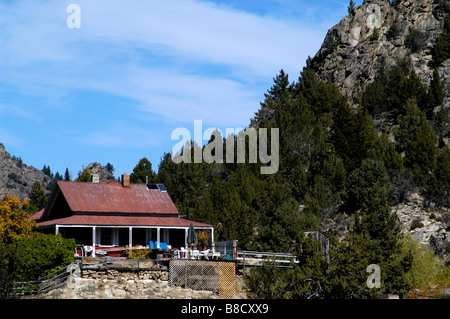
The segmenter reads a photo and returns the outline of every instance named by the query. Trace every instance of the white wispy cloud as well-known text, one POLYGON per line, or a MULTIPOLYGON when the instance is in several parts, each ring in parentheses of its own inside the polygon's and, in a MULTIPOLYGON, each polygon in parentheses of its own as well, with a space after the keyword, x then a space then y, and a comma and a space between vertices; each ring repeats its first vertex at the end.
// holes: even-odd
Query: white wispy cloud
POLYGON ((271 77, 282 68, 296 74, 310 51, 309 45, 320 42, 316 32, 299 25, 240 11, 206 2, 188 0, 178 1, 126 1, 97 0, 93 1, 77 1, 81 9, 82 29, 68 29, 65 25, 65 3, 60 1, 20 1, 16 4, 3 4, 0 24, 4 29, 0 42, 5 49, 0 67, 10 75, 8 81, 13 81, 17 92, 49 99, 53 96, 55 105, 64 100, 64 93, 79 89, 101 89, 113 94, 120 94, 138 100, 139 109, 161 115, 176 121, 193 113, 207 114, 212 109, 218 108, 217 119, 236 120, 236 115, 247 116, 251 107, 254 111, 258 101, 249 102, 256 97, 248 94, 255 82, 271 77), (221 74, 201 74, 207 70, 218 65, 227 70, 221 74), (221 108, 229 111, 220 113, 220 102, 224 103, 221 108))
MULTIPOLYGON (((46 147, 61 150, 75 144, 86 152, 103 147, 159 148, 169 152, 172 144, 165 147, 162 141, 170 140, 170 131, 177 127, 191 125, 195 119, 203 120, 205 127, 241 127, 247 125, 272 82, 272 78, 282 69, 289 73, 291 80, 296 79, 308 55, 315 55, 326 32, 307 18, 309 12, 316 14, 318 5, 307 1, 298 13, 303 18, 295 19, 295 12, 285 19, 282 10, 272 14, 270 9, 276 1, 268 3, 263 13, 240 6, 201 0, 76 0, 17 0, 0 3, 0 120, 0 141, 21 147, 23 155, 27 146, 36 145, 45 138, 46 147), (123 109, 113 114, 127 114, 116 121, 95 121, 109 112, 110 105, 98 100, 93 104, 82 98, 85 91, 92 95, 115 97, 127 101, 114 106, 123 109), (81 29, 70 29, 66 26, 67 6, 75 2, 81 7, 81 29), (19 120, 26 120, 27 126, 17 130, 19 120), (92 122, 96 125, 84 125, 83 121, 92 122)), ((283 10, 292 10, 296 3, 286 0, 290 5, 283 10)))

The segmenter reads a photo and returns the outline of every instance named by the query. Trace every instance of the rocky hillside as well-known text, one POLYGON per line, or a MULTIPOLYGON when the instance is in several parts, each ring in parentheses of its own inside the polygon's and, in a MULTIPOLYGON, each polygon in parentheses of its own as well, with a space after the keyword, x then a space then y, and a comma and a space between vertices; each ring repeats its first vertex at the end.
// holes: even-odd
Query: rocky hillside
MULTIPOLYGON (((310 63, 321 79, 333 81, 347 98, 354 108, 359 107, 359 98, 366 87, 375 79, 382 69, 388 70, 403 64, 410 71, 414 71, 425 85, 429 85, 433 76, 434 64, 432 52, 438 38, 443 33, 445 17, 450 11, 450 0, 404 0, 392 2, 385 0, 365 0, 361 6, 356 7, 334 27, 329 30, 322 46, 310 63)), ((396 213, 403 233, 409 232, 412 236, 446 260, 450 258, 450 211, 444 208, 438 209, 425 209, 420 196, 413 192, 405 203, 392 207, 392 211, 396 213)), ((444 94, 443 105, 435 105, 435 111, 441 107, 450 108, 450 59, 446 59, 436 67, 441 81, 444 85, 444 94)), ((339 222, 332 226, 342 233, 346 230, 346 222, 339 222)), ((448 130, 444 143, 450 147, 448 130)))
MULTIPOLYGON (((432 64, 432 49, 438 37, 442 32, 445 17, 450 7, 450 0, 406 0, 398 1, 393 5, 386 0, 365 0, 362 5, 354 8, 349 15, 343 18, 340 23, 329 30, 321 48, 312 60, 312 65, 322 79, 331 80, 340 88, 343 94, 348 96, 351 103, 355 104, 359 96, 366 86, 373 81, 382 68, 388 69, 403 64, 410 70, 414 70, 424 83, 429 84, 432 78, 433 71, 432 64)), ((445 107, 450 107, 450 59, 446 59, 438 68, 440 77, 447 87, 444 100, 445 107)))
POLYGON ((52 179, 43 172, 43 171, 27 165, 22 162, 20 158, 12 157, 5 149, 4 145, 0 142, 0 199, 7 195, 18 196, 22 200, 27 199, 35 181, 39 181, 44 189, 48 194, 51 189, 52 179))
MULTIPOLYGON (((4 145, 0 142, 0 199, 7 195, 18 196, 22 201, 28 199, 30 192, 35 181, 39 181, 46 194, 49 195, 56 181, 54 176, 49 176, 42 170, 37 169, 22 162, 20 157, 11 156, 5 149, 4 145)), ((88 170, 91 175, 96 174, 99 178, 99 182, 114 178, 113 174, 104 166, 96 162, 92 162, 84 168, 88 170)))

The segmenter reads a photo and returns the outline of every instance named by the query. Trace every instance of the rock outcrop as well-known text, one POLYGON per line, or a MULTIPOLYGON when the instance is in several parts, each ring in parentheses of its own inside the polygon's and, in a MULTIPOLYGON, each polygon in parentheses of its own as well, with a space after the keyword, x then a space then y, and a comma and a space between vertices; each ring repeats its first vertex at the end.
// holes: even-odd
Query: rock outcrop
POLYGON ((99 182, 106 181, 106 180, 114 178, 113 174, 104 166, 97 162, 92 162, 94 163, 91 163, 85 168, 89 171, 91 175, 95 174, 98 175, 99 179, 99 182))
POLYGON ((444 210, 427 210, 417 205, 410 205, 402 204, 396 206, 392 209, 396 214, 403 233, 408 233, 410 234, 423 245, 429 248, 438 256, 445 260, 450 260, 450 239, 447 233, 448 231, 448 226, 445 220, 450 213, 450 211, 444 210))
MULTIPOLYGON (((392 5, 386 0, 365 0, 363 4, 357 7, 338 24, 329 30, 321 48, 312 60, 312 65, 321 79, 330 80, 338 86, 344 95, 348 96, 350 103, 354 104, 366 86, 373 81, 382 68, 390 68, 400 65, 404 65, 410 70, 414 70, 424 83, 428 84, 431 80, 433 71, 431 64, 432 58, 431 51, 438 37, 442 31, 447 10, 450 6, 450 0, 404 0, 392 5)), ((450 82, 450 59, 443 62, 438 69, 441 80, 448 86, 450 82)), ((450 90, 446 90, 444 103, 445 107, 450 107, 450 90)))

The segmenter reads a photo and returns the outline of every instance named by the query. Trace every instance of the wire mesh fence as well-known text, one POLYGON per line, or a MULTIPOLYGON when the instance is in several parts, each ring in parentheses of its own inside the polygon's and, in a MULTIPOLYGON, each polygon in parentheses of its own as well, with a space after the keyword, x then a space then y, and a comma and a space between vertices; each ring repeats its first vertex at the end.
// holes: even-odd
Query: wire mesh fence
POLYGON ((235 262, 217 261, 193 260, 171 260, 169 266, 169 285, 172 287, 176 286, 196 290, 206 290, 218 293, 220 298, 234 298, 236 289, 236 275, 235 262))

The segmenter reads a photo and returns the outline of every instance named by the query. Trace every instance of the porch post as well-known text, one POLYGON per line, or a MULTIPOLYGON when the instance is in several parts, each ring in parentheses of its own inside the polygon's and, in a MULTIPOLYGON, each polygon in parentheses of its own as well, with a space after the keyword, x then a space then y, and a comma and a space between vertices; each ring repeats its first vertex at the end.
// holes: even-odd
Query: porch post
POLYGON ((214 228, 211 228, 211 240, 212 252, 214 255, 215 251, 215 247, 214 236, 214 228))
POLYGON ((185 248, 187 252, 188 249, 188 229, 190 228, 185 228, 185 248))
POLYGON ((157 247, 159 250, 160 246, 160 227, 157 227, 157 247))
POLYGON ((55 225, 55 235, 58 235, 59 231, 59 225, 55 225))
POLYGON ((129 227, 129 248, 132 249, 132 227, 129 227))
POLYGON ((95 249, 96 235, 96 226, 93 226, 92 231, 92 236, 93 238, 92 243, 93 249, 92 253, 92 257, 96 257, 95 253, 95 249))

